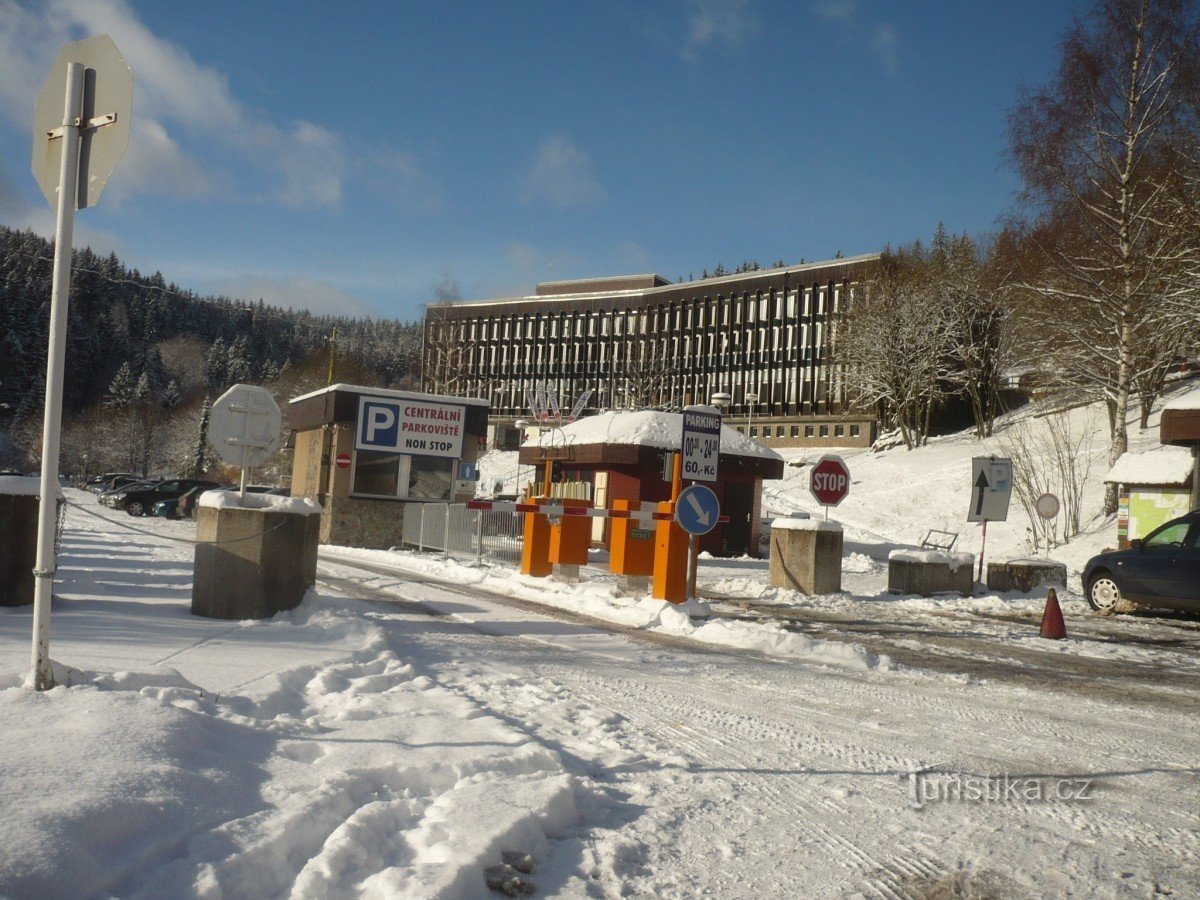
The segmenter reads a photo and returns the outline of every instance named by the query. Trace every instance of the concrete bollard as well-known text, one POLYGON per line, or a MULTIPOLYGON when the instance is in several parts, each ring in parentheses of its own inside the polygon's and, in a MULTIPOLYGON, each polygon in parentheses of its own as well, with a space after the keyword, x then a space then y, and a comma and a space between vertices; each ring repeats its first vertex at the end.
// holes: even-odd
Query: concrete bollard
POLYGON ((1043 585, 1055 585, 1065 587, 1067 583, 1067 568, 1064 564, 1045 559, 1018 559, 1006 561, 989 562, 987 566, 987 588, 1000 592, 1016 591, 1030 594, 1043 585))
POLYGON ((843 541, 842 526, 838 522, 796 518, 775 519, 771 527, 770 554, 770 584, 812 595, 835 593, 841 591, 841 576, 843 541))
POLYGON ((970 596, 973 591, 974 555, 969 553, 956 553, 928 550, 894 550, 889 554, 888 589, 890 593, 930 596, 942 593, 957 593, 963 596, 970 596))
POLYGON ((197 539, 191 611, 194 615, 222 619, 264 619, 299 605, 308 589, 315 584, 321 508, 316 501, 300 498, 292 499, 254 493, 240 499, 236 491, 210 491, 202 496, 197 511, 197 539))
POLYGON ((34 477, 0 476, 0 606, 9 607, 32 605, 34 598, 34 580, 33 571, 36 566, 40 479, 34 477))

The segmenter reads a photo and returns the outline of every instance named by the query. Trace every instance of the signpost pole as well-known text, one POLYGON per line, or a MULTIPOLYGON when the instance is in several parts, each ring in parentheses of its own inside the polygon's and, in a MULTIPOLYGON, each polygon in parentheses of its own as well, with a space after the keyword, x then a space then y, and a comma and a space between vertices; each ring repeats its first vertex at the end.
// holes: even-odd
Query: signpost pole
POLYGON ((986 543, 987 519, 982 519, 982 534, 980 555, 977 581, 983 582, 984 559, 986 543))
POLYGON ((36 690, 46 690, 54 686, 49 656, 50 610, 56 564, 54 543, 56 529, 61 416, 74 220, 77 198, 80 138, 85 68, 81 63, 68 63, 61 139, 63 143, 60 171, 52 287, 41 465, 39 521, 35 573, 34 622, 32 641, 32 683, 36 690))
POLYGON ((689 567, 687 593, 687 599, 691 599, 696 598, 697 594, 696 588, 698 559, 697 554, 697 539, 695 534, 689 532, 689 567))

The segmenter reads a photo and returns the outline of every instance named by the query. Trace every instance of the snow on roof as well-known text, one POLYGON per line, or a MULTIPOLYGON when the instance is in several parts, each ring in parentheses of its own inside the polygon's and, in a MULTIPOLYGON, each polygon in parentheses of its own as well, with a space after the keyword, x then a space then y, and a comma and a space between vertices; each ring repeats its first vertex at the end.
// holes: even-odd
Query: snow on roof
POLYGON ((1187 392, 1171 400, 1164 404, 1163 409, 1168 410, 1200 410, 1200 385, 1187 392))
MULTIPOLYGON (((609 412, 587 417, 562 426, 562 435, 557 428, 543 430, 539 438, 539 446, 551 446, 562 443, 565 435, 567 443, 575 445, 604 444, 630 444, 678 451, 682 441, 682 414, 656 411, 634 412, 609 412)), ((775 460, 783 460, 779 454, 724 424, 721 429, 721 453, 775 460)))
MULTIPOLYGON (((40 496, 40 477, 34 476, 0 476, 0 495, 17 496, 40 496)), ((61 488, 57 496, 62 497, 61 488)))
POLYGON ((1193 466, 1192 452, 1187 448, 1167 445, 1139 453, 1127 452, 1120 456, 1105 478, 1105 483, 1113 483, 1133 486, 1144 485, 1183 486, 1188 482, 1193 466))
POLYGON ((489 401, 485 399, 430 394, 337 383, 291 399, 289 403, 295 403, 330 392, 339 391, 367 395, 461 405, 490 406, 489 401))

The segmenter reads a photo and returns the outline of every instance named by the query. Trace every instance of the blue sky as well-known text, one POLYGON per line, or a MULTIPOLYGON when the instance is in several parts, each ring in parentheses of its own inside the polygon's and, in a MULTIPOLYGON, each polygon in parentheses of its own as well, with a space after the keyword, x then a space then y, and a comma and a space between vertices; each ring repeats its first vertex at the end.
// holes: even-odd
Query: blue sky
POLYGON ((33 100, 61 43, 109 32, 134 69, 135 89, 131 146, 98 205, 78 215, 76 239, 195 290, 332 312, 415 319, 446 271, 470 300, 527 293, 538 281, 652 271, 671 279, 748 259, 794 262, 867 252, 930 235, 940 220, 952 231, 986 232, 1012 204, 1018 181, 1003 162, 1005 115, 1020 85, 1044 82, 1056 65, 1058 40, 1078 2, 956 0, 675 0, 615 2, 150 2, 146 0, 0 1, 0 224, 53 234, 53 216, 29 172, 33 100))

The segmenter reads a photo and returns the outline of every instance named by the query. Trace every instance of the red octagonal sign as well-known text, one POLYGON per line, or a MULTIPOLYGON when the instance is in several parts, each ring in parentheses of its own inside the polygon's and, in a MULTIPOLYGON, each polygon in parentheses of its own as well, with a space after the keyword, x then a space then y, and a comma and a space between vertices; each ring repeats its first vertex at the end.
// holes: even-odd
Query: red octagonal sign
POLYGON ((837 455, 826 455, 821 457, 813 467, 810 476, 810 490, 819 503, 824 506, 837 506, 843 501, 849 492, 850 474, 845 462, 837 455))

